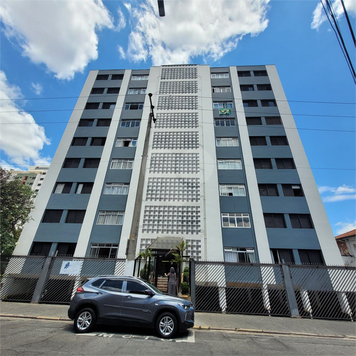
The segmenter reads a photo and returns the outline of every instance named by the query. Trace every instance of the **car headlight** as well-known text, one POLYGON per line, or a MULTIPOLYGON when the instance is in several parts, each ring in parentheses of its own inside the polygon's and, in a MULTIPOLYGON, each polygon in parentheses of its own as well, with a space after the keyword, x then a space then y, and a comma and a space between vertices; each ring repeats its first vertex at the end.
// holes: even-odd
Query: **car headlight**
POLYGON ((181 308, 182 307, 184 310, 188 310, 187 311, 190 309, 190 305, 184 304, 179 304, 181 308))

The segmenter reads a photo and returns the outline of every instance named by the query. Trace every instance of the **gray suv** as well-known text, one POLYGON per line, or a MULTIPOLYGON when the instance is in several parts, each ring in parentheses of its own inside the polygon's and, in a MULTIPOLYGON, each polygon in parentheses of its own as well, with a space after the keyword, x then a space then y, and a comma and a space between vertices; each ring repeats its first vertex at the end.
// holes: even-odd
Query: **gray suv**
POLYGON ((96 324, 119 324, 155 328, 158 334, 162 338, 171 338, 179 331, 185 331, 189 328, 194 326, 194 309, 192 303, 187 300, 171 296, 165 295, 154 286, 136 277, 100 276, 89 280, 82 286, 78 288, 72 300, 68 311, 68 315, 70 319, 74 320, 74 325, 76 332, 80 333, 91 332, 96 324))

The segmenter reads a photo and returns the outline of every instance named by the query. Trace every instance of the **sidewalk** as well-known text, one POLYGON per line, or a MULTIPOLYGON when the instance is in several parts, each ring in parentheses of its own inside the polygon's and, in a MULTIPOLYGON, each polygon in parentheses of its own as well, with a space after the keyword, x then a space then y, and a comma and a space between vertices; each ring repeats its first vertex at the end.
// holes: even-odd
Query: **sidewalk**
MULTIPOLYGON (((276 334, 302 336, 328 337, 339 338, 351 338, 356 340, 356 323, 349 321, 321 320, 317 319, 300 319, 284 317, 274 317, 250 315, 228 314, 207 313, 195 312, 195 329, 206 330, 220 330, 225 331, 229 330, 244 333, 253 333, 276 334)), ((0 317, 22 317, 55 320, 65 320, 70 321, 67 315, 68 305, 44 304, 18 303, 10 302, 0 302, 0 317)))

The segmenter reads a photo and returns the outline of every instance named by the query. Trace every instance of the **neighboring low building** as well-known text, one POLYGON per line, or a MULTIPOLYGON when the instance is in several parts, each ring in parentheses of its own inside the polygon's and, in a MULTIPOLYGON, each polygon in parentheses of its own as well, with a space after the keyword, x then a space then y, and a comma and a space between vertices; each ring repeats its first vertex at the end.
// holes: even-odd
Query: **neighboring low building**
POLYGON ((335 238, 340 251, 342 257, 344 261, 345 266, 356 266, 356 229, 355 229, 346 233, 336 236, 335 238))
POLYGON ((29 171, 19 171, 11 170, 12 177, 16 180, 21 180, 22 184, 29 186, 29 187, 37 193, 38 193, 41 188, 46 176, 49 166, 30 166, 28 170, 29 171))

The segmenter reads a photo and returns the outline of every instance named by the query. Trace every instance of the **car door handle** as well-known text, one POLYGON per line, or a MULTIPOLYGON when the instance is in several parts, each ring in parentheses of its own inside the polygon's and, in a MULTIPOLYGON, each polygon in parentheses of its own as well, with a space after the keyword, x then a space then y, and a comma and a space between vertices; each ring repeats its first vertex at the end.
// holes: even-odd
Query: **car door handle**
POLYGON ((132 299, 132 296, 126 296, 126 299, 132 299))

